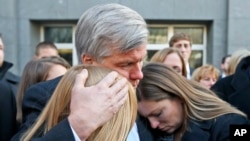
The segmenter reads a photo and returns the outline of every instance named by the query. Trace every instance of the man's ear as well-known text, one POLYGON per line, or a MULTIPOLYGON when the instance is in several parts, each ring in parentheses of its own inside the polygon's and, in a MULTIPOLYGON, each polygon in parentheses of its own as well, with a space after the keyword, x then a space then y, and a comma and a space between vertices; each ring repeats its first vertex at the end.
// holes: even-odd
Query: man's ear
POLYGON ((93 64, 93 60, 94 61, 92 57, 88 55, 82 55, 82 59, 80 60, 82 60, 82 64, 93 64))

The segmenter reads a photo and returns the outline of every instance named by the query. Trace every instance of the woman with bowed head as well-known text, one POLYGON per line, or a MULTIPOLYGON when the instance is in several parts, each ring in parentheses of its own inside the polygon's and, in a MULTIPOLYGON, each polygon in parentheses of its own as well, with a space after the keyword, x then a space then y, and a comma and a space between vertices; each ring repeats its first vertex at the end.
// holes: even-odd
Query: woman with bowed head
MULTIPOLYGON (((52 128, 67 117, 71 111, 70 112, 70 107, 71 95, 72 89, 76 80, 76 76, 84 69, 88 71, 88 77, 85 84, 86 88, 96 84, 109 73, 112 71, 110 69, 98 66, 83 65, 79 65, 71 68, 62 78, 56 88, 53 94, 45 108, 32 127, 22 136, 21 140, 24 141, 30 140, 33 137, 38 137, 49 132, 51 128, 52 128)), ((128 83, 129 87, 128 92, 128 97, 126 101, 117 113, 114 110, 114 117, 103 125, 99 127, 94 131, 93 131, 87 139, 87 141, 125 141, 127 137, 129 132, 134 124, 137 114, 137 103, 136 98, 135 91, 132 85, 128 83)), ((121 75, 118 79, 123 78, 121 75)))
POLYGON ((189 80, 175 72, 173 69, 161 63, 149 63, 143 67, 142 71, 144 75, 143 79, 139 83, 136 92, 138 103, 139 114, 148 119, 152 128, 161 131, 157 136, 159 141, 173 140, 176 141, 193 141, 198 139, 200 141, 220 141, 229 140, 230 128, 230 124, 247 124, 248 122, 246 115, 234 107, 219 98, 210 90, 202 86, 195 81, 189 80))

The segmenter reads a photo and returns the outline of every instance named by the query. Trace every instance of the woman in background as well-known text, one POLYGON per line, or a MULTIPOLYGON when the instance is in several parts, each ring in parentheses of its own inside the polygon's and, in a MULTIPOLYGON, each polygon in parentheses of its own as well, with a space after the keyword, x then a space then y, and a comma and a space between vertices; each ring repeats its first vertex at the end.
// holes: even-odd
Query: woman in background
POLYGON ((208 64, 201 66, 195 69, 192 75, 191 80, 193 80, 197 82, 198 82, 204 86, 209 89, 214 85, 219 78, 219 71, 215 66, 208 64))
POLYGON ((36 60, 32 60, 30 61, 26 64, 24 69, 22 75, 18 90, 17 97, 17 122, 19 125, 22 121, 22 104, 24 93, 31 85, 41 82, 53 79, 66 73, 66 72, 71 66, 66 60, 60 57, 56 57, 55 56, 51 57, 46 57, 36 60))
POLYGON ((185 62, 182 56, 182 55, 178 49, 172 48, 164 48, 164 49, 157 51, 152 57, 150 61, 151 62, 159 62, 167 65, 174 69, 176 72, 185 77, 187 77, 187 73, 185 67, 185 62))

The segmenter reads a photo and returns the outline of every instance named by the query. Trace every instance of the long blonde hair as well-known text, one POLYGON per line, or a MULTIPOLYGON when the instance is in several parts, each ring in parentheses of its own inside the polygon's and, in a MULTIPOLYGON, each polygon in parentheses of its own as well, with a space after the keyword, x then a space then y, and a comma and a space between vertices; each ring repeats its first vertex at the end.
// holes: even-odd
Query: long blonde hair
POLYGON ((184 121, 182 125, 176 134, 181 135, 187 130, 187 123, 189 119, 196 120, 209 120, 228 113, 234 113, 247 117, 244 113, 233 107, 229 104, 218 97, 210 90, 203 87, 197 82, 189 80, 175 72, 172 68, 160 63, 149 63, 142 68, 144 76, 142 80, 140 80, 139 84, 136 90, 136 93, 138 102, 145 100, 160 101, 166 99, 171 99, 176 98, 180 99, 183 103, 184 115, 184 121))
MULTIPOLYGON (((29 140, 37 134, 42 128, 43 134, 44 134, 57 124, 68 116, 70 112, 71 93, 73 85, 74 84, 76 75, 83 69, 87 69, 89 74, 85 86, 90 86, 95 84, 108 74, 111 70, 106 68, 94 66, 80 65, 73 67, 63 76, 48 103, 36 122, 24 135, 21 140, 25 141, 29 140)), ((129 132, 135 121, 137 112, 137 103, 134 88, 129 83, 129 97, 125 103, 111 120, 106 123, 93 132, 87 140, 88 141, 95 141, 99 140, 106 141, 125 141, 129 132)))

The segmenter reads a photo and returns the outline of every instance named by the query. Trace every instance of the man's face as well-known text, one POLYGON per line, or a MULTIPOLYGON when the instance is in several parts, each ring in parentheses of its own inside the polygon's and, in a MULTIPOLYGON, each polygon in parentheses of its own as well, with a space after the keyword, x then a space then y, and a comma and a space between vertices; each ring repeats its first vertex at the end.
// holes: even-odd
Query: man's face
POLYGON ((146 44, 141 44, 143 45, 139 45, 137 48, 130 51, 126 53, 122 53, 114 51, 112 54, 112 56, 106 57, 101 64, 95 61, 94 60, 92 64, 95 65, 104 66, 112 69, 118 72, 129 80, 134 87, 136 87, 141 79, 143 78, 143 75, 141 69, 142 69, 143 61, 147 55, 146 44))
POLYGON ((0 66, 2 66, 4 59, 4 45, 2 39, 0 37, 0 66))
POLYGON ((191 45, 189 41, 187 40, 180 40, 176 42, 173 44, 173 47, 178 49, 181 53, 186 63, 187 63, 190 57, 191 53, 191 45))
POLYGON ((47 47, 49 48, 41 48, 39 51, 39 55, 35 56, 35 59, 40 59, 44 57, 56 56, 60 56, 58 55, 58 51, 55 49, 51 48, 47 47))

